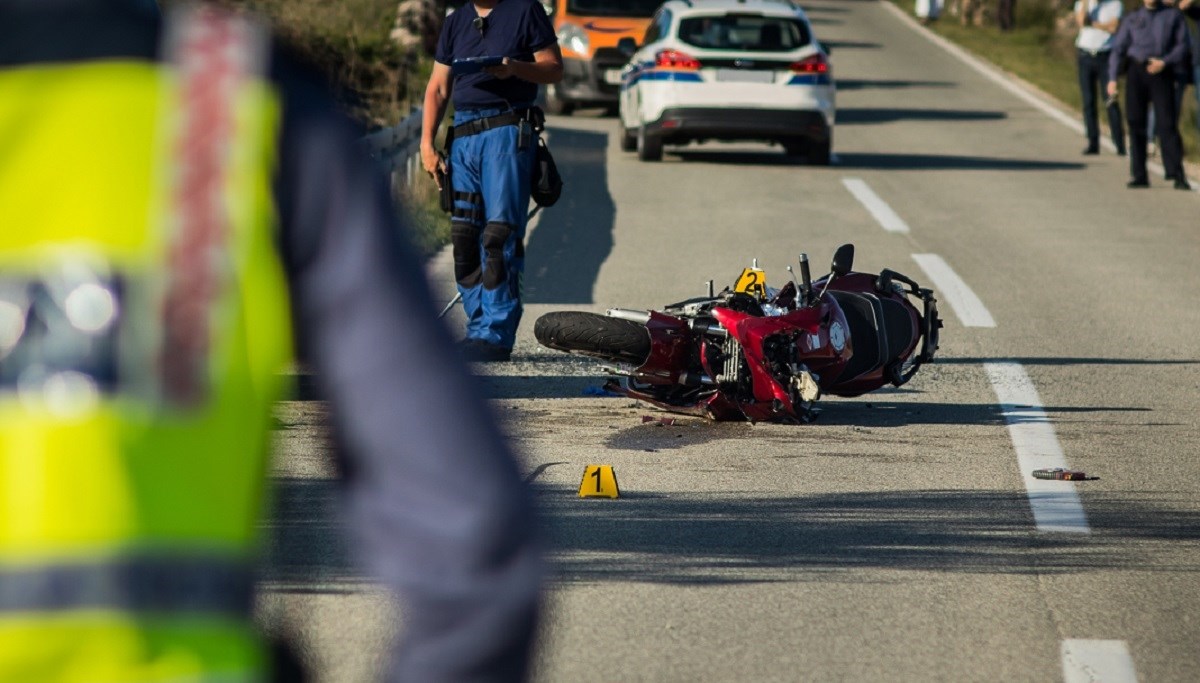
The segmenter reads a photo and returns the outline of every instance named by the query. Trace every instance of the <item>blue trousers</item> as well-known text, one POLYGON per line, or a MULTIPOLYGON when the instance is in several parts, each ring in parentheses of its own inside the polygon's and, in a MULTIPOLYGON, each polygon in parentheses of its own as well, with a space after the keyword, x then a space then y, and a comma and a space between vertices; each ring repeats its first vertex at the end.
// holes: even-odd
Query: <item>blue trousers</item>
MULTIPOLYGON (((467 319, 466 338, 481 340, 507 348, 512 348, 522 313, 521 295, 524 260, 523 244, 530 196, 532 168, 537 135, 528 130, 524 147, 519 147, 520 126, 508 125, 453 140, 450 159, 452 186, 455 193, 455 210, 452 215, 451 234, 456 279, 467 319)), ((503 109, 478 109, 455 112, 454 124, 459 125, 475 119, 506 113, 503 109)))

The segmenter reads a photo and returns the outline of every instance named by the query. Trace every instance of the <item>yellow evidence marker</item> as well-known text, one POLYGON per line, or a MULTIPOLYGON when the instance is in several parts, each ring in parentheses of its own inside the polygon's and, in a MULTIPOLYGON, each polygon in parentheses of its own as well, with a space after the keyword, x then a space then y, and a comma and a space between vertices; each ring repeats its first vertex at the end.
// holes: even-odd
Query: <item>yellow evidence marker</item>
POLYGON ((745 268, 734 286, 734 291, 749 294, 757 298, 762 299, 766 299, 766 276, 765 271, 757 268, 745 268))
POLYGON ((607 498, 619 498, 619 491, 614 471, 612 465, 587 465, 585 469, 579 490, 579 497, 584 498, 600 497, 607 498))

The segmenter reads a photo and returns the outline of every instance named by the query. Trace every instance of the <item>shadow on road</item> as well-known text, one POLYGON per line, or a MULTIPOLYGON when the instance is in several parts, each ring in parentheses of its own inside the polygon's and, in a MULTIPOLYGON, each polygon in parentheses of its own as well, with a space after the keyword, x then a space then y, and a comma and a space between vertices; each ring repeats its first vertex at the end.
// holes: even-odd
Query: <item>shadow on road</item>
POLYGON ((1200 360, 1188 359, 1155 359, 1103 358, 1055 357, 996 358, 960 357, 952 357, 944 358, 939 356, 935 362, 939 365, 951 364, 974 365, 981 365, 987 363, 1014 362, 1023 365, 1049 366, 1086 365, 1183 365, 1200 364, 1200 360))
POLYGON ((1018 490, 950 490, 878 491, 800 496, 743 498, 719 494, 703 495, 641 496, 624 492, 620 501, 581 501, 572 493, 536 485, 556 559, 558 579, 570 582, 627 581, 684 584, 716 584, 819 580, 818 574, 876 568, 980 574, 1058 574, 1126 568, 1168 570, 1182 567, 1150 566, 1131 540, 1200 541, 1200 514, 1121 494, 1088 494, 1088 517, 1094 533, 1089 536, 1036 536, 1025 492, 1018 490))
POLYGON ((825 40, 820 40, 820 43, 826 47, 831 51, 836 50, 859 49, 879 49, 883 46, 879 43, 855 41, 825 40))
POLYGON ((1064 170, 1080 170, 1086 167, 1081 163, 986 157, 893 153, 848 153, 838 153, 839 161, 838 166, 844 168, 873 169, 937 170, 1016 170, 1039 171, 1064 170))
POLYGON ((564 191, 557 205, 544 210, 527 244, 524 280, 524 301, 528 304, 593 304, 593 290, 600 268, 612 250, 616 208, 607 186, 606 152, 608 144, 607 134, 552 127, 550 140, 558 167, 564 179, 564 191))
POLYGON ((837 110, 836 117, 837 125, 875 124, 888 123, 899 121, 945 121, 949 122, 972 121, 993 121, 1007 118, 1007 113, 1000 111, 920 109, 872 108, 846 108, 837 110))
MULTIPOLYGON (((852 91, 874 89, 885 89, 889 90, 907 88, 957 88, 958 84, 945 81, 904 80, 855 79, 837 79, 836 84, 837 91, 852 91)), ((839 122, 841 122, 841 111, 838 115, 839 122)))

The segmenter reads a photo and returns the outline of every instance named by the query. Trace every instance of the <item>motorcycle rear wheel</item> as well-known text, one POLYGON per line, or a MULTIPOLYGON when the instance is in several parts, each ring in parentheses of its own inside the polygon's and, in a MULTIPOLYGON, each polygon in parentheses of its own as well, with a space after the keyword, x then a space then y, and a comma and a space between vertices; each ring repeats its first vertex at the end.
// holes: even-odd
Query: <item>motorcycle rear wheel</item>
POLYGON ((534 334, 540 344, 553 349, 597 357, 621 363, 643 364, 649 356, 651 348, 649 333, 643 324, 631 321, 593 313, 573 311, 548 312, 535 322, 534 334))

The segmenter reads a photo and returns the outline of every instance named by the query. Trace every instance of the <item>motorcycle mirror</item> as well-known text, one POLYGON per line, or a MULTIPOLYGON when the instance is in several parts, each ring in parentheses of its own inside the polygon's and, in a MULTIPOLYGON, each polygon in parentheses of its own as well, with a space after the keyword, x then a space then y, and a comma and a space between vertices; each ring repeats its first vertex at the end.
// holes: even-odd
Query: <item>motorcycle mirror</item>
POLYGON ((832 260, 831 269, 832 273, 838 276, 843 276, 849 273, 853 269, 854 251, 854 244, 844 244, 837 249, 832 260))

